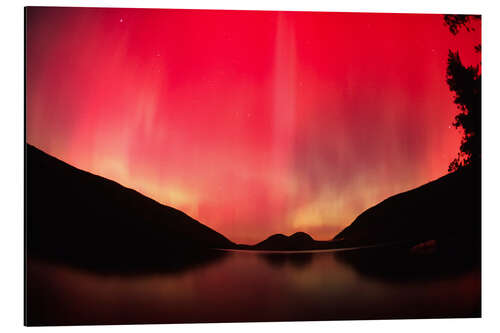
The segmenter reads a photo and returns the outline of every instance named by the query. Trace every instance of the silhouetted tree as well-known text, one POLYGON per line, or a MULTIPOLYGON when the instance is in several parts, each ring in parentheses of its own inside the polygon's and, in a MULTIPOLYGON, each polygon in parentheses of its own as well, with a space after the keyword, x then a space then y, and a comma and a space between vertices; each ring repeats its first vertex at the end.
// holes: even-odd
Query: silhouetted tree
MULTIPOLYGON (((454 52, 450 50, 448 56, 448 64, 446 74, 447 83, 451 91, 455 94, 454 101, 460 111, 455 117, 453 125, 457 128, 462 128, 463 134, 460 147, 460 151, 457 156, 449 165, 448 172, 455 171, 465 166, 473 164, 479 164, 481 156, 481 74, 480 65, 465 67, 460 58, 458 51, 454 52)), ((481 17, 477 15, 445 15, 444 20, 449 29, 452 34, 456 35, 462 27, 469 31, 475 31, 471 24, 472 20, 480 20, 481 17)), ((477 44, 474 48, 476 52, 481 52, 481 44, 477 44)))
POLYGON ((473 20, 480 20, 482 16, 478 15, 444 15, 444 19, 445 23, 449 28, 450 32, 455 35, 458 33, 461 28, 465 28, 468 32, 476 30, 471 26, 472 19, 473 20))

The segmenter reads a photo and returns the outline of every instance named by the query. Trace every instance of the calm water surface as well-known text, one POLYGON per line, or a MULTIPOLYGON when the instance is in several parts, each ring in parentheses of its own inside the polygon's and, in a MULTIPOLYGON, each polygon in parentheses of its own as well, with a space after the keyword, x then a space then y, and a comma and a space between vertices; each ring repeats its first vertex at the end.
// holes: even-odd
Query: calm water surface
POLYGON ((307 252, 294 254, 244 251, 225 251, 219 259, 203 265, 177 272, 132 274, 123 275, 98 273, 30 260, 27 266, 27 323, 35 325, 157 323, 240 321, 278 321, 356 319, 478 316, 480 309, 480 271, 473 271, 454 276, 409 281, 389 280, 375 276, 366 276, 338 257, 338 251, 307 252))

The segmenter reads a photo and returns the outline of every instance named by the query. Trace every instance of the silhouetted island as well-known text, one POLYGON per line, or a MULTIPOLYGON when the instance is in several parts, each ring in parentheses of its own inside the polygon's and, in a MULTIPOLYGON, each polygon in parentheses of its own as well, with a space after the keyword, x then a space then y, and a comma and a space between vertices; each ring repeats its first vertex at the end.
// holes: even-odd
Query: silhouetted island
POLYGON ((289 236, 282 234, 274 234, 258 244, 252 245, 238 245, 239 249, 257 250, 276 251, 298 251, 309 250, 330 249, 339 247, 340 242, 332 241, 320 241, 314 240, 311 236, 304 232, 297 232, 289 236))
POLYGON ((314 243, 313 238, 309 235, 303 232, 298 232, 288 237, 282 234, 276 234, 271 236, 265 240, 255 245, 255 248, 262 249, 275 250, 293 250, 306 249, 311 247, 314 243))

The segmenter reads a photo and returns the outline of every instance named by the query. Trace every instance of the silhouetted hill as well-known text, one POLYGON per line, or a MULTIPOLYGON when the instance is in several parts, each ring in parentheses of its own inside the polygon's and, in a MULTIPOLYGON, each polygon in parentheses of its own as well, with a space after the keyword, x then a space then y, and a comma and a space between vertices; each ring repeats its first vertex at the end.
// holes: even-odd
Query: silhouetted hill
POLYGON ((391 197, 368 209, 358 216, 351 225, 335 236, 334 240, 341 242, 348 246, 357 246, 406 241, 416 241, 439 240, 437 246, 450 242, 458 242, 459 246, 469 248, 473 243, 476 247, 480 242, 481 220, 481 182, 480 169, 468 167, 440 178, 417 188, 391 197))
POLYGON ((223 236, 180 211, 161 204, 131 189, 124 187, 117 183, 78 169, 50 156, 31 145, 27 145, 26 158, 26 243, 28 255, 103 268, 118 266, 122 268, 138 265, 147 265, 164 266, 170 269, 184 265, 192 259, 199 259, 205 256, 211 256, 206 249, 235 247, 233 243, 223 236))
POLYGON ((359 215, 352 224, 337 235, 333 240, 347 247, 377 245, 381 246, 334 253, 335 257, 350 265, 361 274, 391 282, 433 278, 438 275, 452 276, 468 271, 479 271, 481 263, 481 183, 480 168, 467 167, 412 190, 390 197, 359 215))
POLYGON ((247 249, 258 250, 273 250, 280 251, 303 250, 323 249, 330 248, 335 248, 335 243, 331 241, 318 241, 314 240, 311 236, 306 233, 302 232, 297 232, 289 236, 281 234, 275 234, 269 237, 263 241, 255 245, 246 247, 247 249))

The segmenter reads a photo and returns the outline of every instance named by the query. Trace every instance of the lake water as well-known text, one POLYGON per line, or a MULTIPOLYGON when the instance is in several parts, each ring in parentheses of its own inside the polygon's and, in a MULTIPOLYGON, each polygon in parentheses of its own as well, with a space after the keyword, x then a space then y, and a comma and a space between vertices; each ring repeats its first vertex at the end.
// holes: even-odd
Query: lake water
POLYGON ((481 296, 480 270, 473 270, 456 275, 419 279, 389 279, 375 275, 368 275, 339 257, 339 251, 331 251, 296 253, 282 253, 239 251, 224 251, 218 259, 198 266, 176 272, 131 274, 95 273, 29 259, 27 267, 27 313, 28 323, 34 325, 156 323, 257 321, 288 321, 311 320, 401 318, 458 317, 479 316, 481 296))

